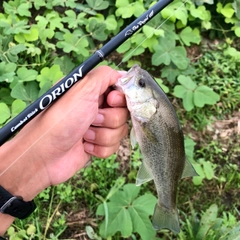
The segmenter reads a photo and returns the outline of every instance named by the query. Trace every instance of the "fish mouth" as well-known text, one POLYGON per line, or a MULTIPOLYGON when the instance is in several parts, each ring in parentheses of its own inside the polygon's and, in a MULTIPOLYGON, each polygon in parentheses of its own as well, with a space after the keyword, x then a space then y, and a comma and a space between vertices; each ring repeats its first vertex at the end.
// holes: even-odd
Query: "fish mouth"
POLYGON ((136 76, 140 67, 136 64, 120 79, 122 85, 126 85, 130 80, 136 76))

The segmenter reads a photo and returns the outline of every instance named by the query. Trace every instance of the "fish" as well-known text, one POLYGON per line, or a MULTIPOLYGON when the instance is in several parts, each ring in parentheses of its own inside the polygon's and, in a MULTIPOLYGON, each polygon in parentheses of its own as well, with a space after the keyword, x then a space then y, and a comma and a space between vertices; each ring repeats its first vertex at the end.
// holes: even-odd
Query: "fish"
POLYGON ((130 113, 133 127, 130 133, 130 139, 133 149, 138 142, 143 159, 136 178, 136 185, 139 186, 144 183, 153 180, 157 191, 158 198, 152 218, 152 225, 155 230, 168 229, 177 234, 180 230, 178 211, 176 202, 178 185, 181 178, 189 177, 198 175, 186 156, 184 145, 184 135, 176 113, 174 108, 170 101, 162 89, 151 75, 146 71, 136 64, 117 81, 115 88, 125 94, 128 109, 130 113))

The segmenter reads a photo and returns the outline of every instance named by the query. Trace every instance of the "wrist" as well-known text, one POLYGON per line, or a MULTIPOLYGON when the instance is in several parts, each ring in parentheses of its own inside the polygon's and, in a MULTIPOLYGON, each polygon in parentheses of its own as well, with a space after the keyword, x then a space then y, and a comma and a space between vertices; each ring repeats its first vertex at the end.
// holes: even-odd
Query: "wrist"
POLYGON ((29 147, 32 145, 31 139, 26 131, 21 132, 14 138, 8 142, 1 146, 0 159, 1 159, 0 172, 0 185, 2 186, 10 193, 14 196, 21 196, 24 201, 31 201, 34 197, 48 186, 48 184, 42 181, 46 179, 41 177, 43 169, 41 165, 41 156, 37 155, 38 151, 36 150, 36 146, 29 147))

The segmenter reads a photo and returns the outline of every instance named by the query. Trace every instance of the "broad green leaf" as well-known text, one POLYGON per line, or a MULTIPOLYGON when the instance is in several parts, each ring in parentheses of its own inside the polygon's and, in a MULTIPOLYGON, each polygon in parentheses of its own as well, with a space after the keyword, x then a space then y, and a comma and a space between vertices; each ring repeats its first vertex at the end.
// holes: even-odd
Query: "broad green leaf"
POLYGON ((16 65, 15 63, 8 63, 6 64, 5 62, 1 62, 0 65, 0 82, 8 82, 8 83, 13 81, 15 73, 16 65))
POLYGON ((38 39, 39 33, 38 29, 36 27, 32 27, 30 30, 30 33, 24 34, 24 38, 29 42, 36 41, 38 39))
POLYGON ((187 89, 189 90, 193 90, 191 91, 195 90, 195 89, 197 86, 195 82, 193 82, 191 78, 187 76, 182 75, 181 74, 178 78, 179 83, 187 89))
POLYGON ((169 88, 165 85, 164 86, 163 80, 159 78, 155 78, 156 81, 165 93, 168 93, 169 92, 169 88))
POLYGON ((232 3, 230 3, 226 4, 223 8, 221 8, 220 12, 227 18, 231 18, 233 16, 234 12, 235 12, 233 8, 232 3))
POLYGON ((98 23, 95 19, 91 19, 89 25, 89 32, 91 33, 92 37, 98 40, 103 41, 107 39, 107 34, 105 33, 106 25, 105 23, 98 23))
POLYGON ((29 11, 30 7, 30 3, 28 1, 27 3, 23 3, 20 5, 19 6, 17 9, 19 15, 22 16, 30 17, 31 16, 31 12, 29 11))
POLYGON ((98 0, 86 0, 86 1, 88 4, 90 8, 92 8, 97 11, 106 9, 107 7, 108 9, 109 3, 108 1, 98 0))
POLYGON ((193 161, 194 149, 194 148, 196 144, 191 138, 187 137, 186 137, 184 141, 185 150, 187 158, 191 161, 193 161))
POLYGON ((234 0, 233 7, 235 11, 236 16, 240 21, 240 1, 238 0, 236 0, 235 2, 234 0))
POLYGON ((219 101, 220 100, 220 96, 216 93, 210 88, 206 86, 202 85, 204 86, 201 86, 197 87, 194 93, 194 104, 199 107, 202 107, 206 104, 213 105, 219 101))
POLYGON ((237 37, 240 37, 240 27, 236 27, 234 30, 235 33, 237 37))
POLYGON ((141 239, 145 240, 152 239, 156 233, 152 226, 149 216, 153 214, 155 203, 156 205, 156 198, 150 194, 146 194, 137 198, 140 190, 141 189, 133 184, 126 184, 122 189, 117 191, 110 199, 110 202, 105 203, 107 207, 102 204, 98 207, 97 211, 97 215, 105 215, 105 220, 100 226, 100 235, 105 238, 112 236, 118 231, 120 231, 123 237, 129 237, 133 232, 137 232, 141 235, 141 239), (108 221, 106 221, 106 215, 108 215, 108 221), (106 222, 109 224, 106 227, 106 222))
POLYGON ((189 64, 189 59, 187 58, 187 54, 185 48, 180 46, 178 46, 176 47, 169 52, 169 55, 172 62, 181 70, 183 70, 187 68, 189 64))
POLYGON ((0 103, 0 124, 4 123, 9 119, 11 115, 10 116, 10 111, 8 107, 5 103, 0 103))
POLYGON ((62 73, 59 65, 54 65, 50 68, 46 67, 41 70, 40 75, 37 76, 37 81, 41 82, 40 83, 39 85, 41 89, 45 84, 45 83, 50 82, 52 86, 56 81, 57 81, 61 79, 63 77, 63 73, 62 73))
POLYGON ((64 34, 64 41, 60 41, 57 43, 57 47, 62 48, 63 48, 64 52, 68 53, 72 51, 84 56, 88 56, 89 55, 89 51, 85 48, 89 45, 89 43, 86 37, 87 36, 83 36, 81 31, 76 30, 72 33, 68 33, 64 34))
POLYGON ((181 31, 180 36, 185 45, 190 46, 191 44, 189 43, 194 43, 199 44, 201 40, 201 37, 198 30, 196 30, 194 31, 191 27, 187 27, 185 28, 181 31))
POLYGON ((183 105, 186 110, 186 111, 190 111, 194 108, 193 99, 193 92, 191 91, 186 91, 186 93, 183 99, 183 105))
POLYGON ((15 117, 16 116, 26 108, 26 103, 23 101, 19 99, 17 99, 13 101, 11 110, 12 114, 12 117, 15 117))
POLYGON ((161 77, 163 78, 167 78, 167 80, 171 83, 172 83, 177 79, 175 78, 181 74, 179 69, 173 64, 168 65, 170 66, 165 66, 162 70, 161 77))
POLYGON ((153 229, 152 224, 148 217, 148 216, 153 214, 155 205, 156 203, 156 199, 153 195, 149 194, 146 194, 142 196, 133 201, 132 205, 129 207, 129 211, 133 225, 133 232, 136 232, 140 234, 142 240, 146 240, 151 239, 156 235, 156 231, 153 229))
POLYGON ((26 84, 20 83, 19 83, 13 87, 11 94, 12 97, 18 99, 20 99, 28 103, 31 103, 37 99, 38 95, 39 88, 37 82, 33 81, 31 82, 27 82, 26 84))
POLYGON ((125 18, 129 18, 133 16, 135 11, 135 9, 133 5, 131 4, 127 4, 129 5, 125 5, 121 7, 119 7, 116 11, 116 16, 120 16, 125 19, 125 18))
POLYGON ((212 226, 216 220, 217 218, 218 208, 216 204, 212 204, 208 210, 207 208, 207 210, 203 215, 200 222, 200 228, 197 233, 196 238, 196 240, 201 240, 206 238, 207 233, 212 226))
POLYGON ((106 23, 106 28, 109 30, 114 30, 116 29, 118 24, 114 15, 110 15, 106 18, 105 25, 106 23))
POLYGON ((213 179, 214 175, 214 169, 212 163, 208 161, 204 161, 203 163, 203 167, 206 178, 209 180, 213 179))
POLYGON ((194 185, 198 185, 197 186, 202 184, 202 182, 205 177, 204 171, 201 165, 202 164, 197 163, 193 163, 193 166, 195 170, 198 174, 200 176, 195 176, 193 177, 193 181, 194 185))
POLYGON ((36 78, 38 74, 38 72, 34 70, 28 69, 26 67, 22 67, 17 70, 17 75, 19 79, 17 80, 20 82, 24 82, 36 80, 36 78))
POLYGON ((180 85, 176 85, 174 88, 174 95, 179 98, 182 98, 183 99, 185 95, 187 90, 186 89, 184 86, 180 85))
POLYGON ((120 231, 122 236, 125 237, 129 237, 131 234, 133 229, 132 227, 132 223, 130 215, 128 210, 123 206, 116 205, 115 203, 107 203, 109 214, 108 226, 105 226, 106 222, 106 219, 100 226, 100 235, 106 238, 109 236, 113 236, 117 231, 120 231), (108 229, 107 230, 107 231, 104 230, 108 229))
POLYGON ((59 65, 61 70, 63 74, 63 75, 67 75, 68 74, 73 70, 76 65, 75 65, 70 57, 66 55, 63 56, 59 58, 55 58, 54 61, 54 65, 59 65))
POLYGON ((117 8, 127 6, 125 5, 129 5, 129 0, 116 0, 116 3, 115 4, 117 8))

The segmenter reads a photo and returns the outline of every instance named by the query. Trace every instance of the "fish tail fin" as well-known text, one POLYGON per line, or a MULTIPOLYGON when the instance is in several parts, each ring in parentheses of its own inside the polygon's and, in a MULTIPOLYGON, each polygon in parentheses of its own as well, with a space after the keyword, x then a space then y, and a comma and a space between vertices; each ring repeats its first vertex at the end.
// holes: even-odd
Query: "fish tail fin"
POLYGON ((153 213, 152 223, 155 230, 158 230, 166 228, 170 230, 175 233, 179 233, 180 231, 180 227, 179 222, 177 209, 170 210, 163 207, 157 203, 155 207, 154 214, 153 213))

